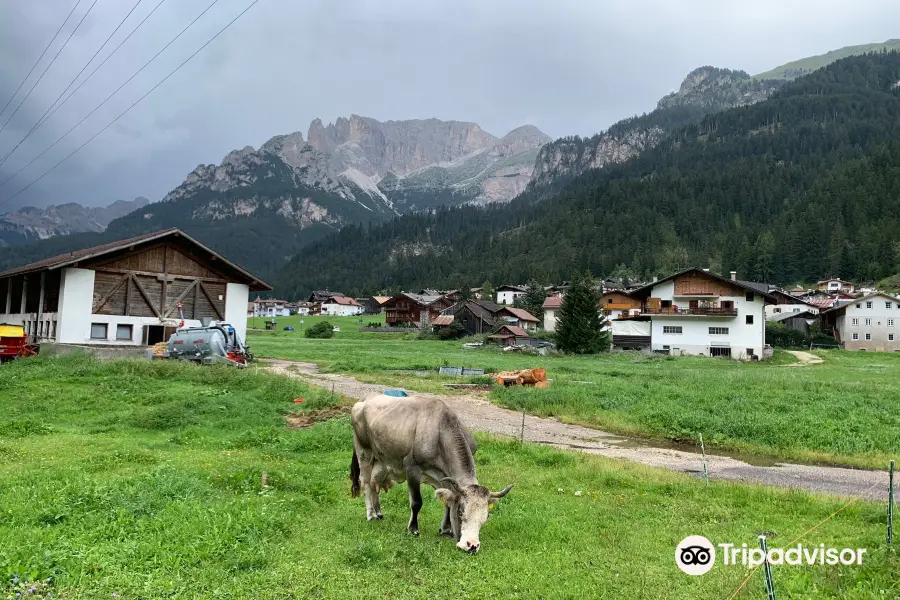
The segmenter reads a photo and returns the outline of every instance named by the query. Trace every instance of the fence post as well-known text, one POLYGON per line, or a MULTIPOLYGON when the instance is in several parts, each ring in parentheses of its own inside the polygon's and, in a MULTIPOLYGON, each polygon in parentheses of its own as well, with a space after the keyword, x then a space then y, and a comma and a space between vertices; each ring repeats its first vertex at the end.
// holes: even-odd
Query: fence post
POLYGON ((887 544, 891 546, 893 539, 893 520, 894 498, 894 460, 891 460, 889 470, 889 490, 887 528, 887 544))
POLYGON ((525 416, 525 411, 523 408, 522 417, 520 435, 520 443, 524 443, 524 438, 525 416))
POLYGON ((776 597, 774 589, 774 583, 772 577, 771 566, 768 562, 766 536, 761 534, 759 537, 759 543, 761 548, 764 553, 764 570, 767 596, 767 600, 776 600, 776 597))
POLYGON ((702 436, 702 433, 699 433, 699 439, 701 447, 702 458, 703 462, 703 468, 704 476, 707 486, 709 483, 707 463, 705 453, 705 449, 702 436))

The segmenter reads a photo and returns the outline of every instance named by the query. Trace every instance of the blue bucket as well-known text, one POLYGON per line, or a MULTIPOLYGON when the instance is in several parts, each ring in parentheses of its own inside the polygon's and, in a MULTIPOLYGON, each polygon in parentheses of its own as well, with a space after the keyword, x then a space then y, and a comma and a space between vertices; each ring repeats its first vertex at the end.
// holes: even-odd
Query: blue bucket
POLYGON ((393 397, 408 397, 408 395, 405 391, 397 389, 390 389, 383 391, 385 395, 393 397))

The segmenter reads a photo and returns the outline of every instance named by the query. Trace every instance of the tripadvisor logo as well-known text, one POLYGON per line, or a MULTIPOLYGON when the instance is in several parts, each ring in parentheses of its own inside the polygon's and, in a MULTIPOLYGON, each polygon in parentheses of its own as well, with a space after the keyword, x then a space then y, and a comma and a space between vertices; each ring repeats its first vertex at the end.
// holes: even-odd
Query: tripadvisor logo
MULTIPOLYGON (((718 547, 721 551, 723 565, 728 566, 738 565, 749 568, 755 568, 766 562, 772 565, 789 565, 793 566, 806 565, 861 565, 866 549, 850 548, 838 549, 821 544, 808 547, 801 544, 787 548, 769 548, 766 553, 760 548, 750 548, 746 543, 739 546, 732 543, 719 543, 718 547)), ((692 576, 703 575, 712 569, 716 559, 716 547, 706 537, 693 535, 686 538, 679 543, 675 552, 675 560, 678 567, 685 573, 692 576)))

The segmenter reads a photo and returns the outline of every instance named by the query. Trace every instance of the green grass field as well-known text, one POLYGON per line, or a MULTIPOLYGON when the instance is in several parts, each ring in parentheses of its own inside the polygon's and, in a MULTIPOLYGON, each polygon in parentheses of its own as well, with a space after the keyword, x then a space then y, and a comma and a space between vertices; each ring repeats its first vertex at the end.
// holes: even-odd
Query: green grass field
MULTIPOLYGON (((31 581, 54 578, 48 589, 55 598, 436 598, 726 598, 744 580, 745 569, 718 565, 702 578, 683 575, 674 565, 674 547, 687 535, 702 534, 714 541, 754 544, 758 531, 773 532, 772 547, 790 541, 838 509, 843 500, 720 482, 705 486, 699 479, 611 460, 482 437, 476 459, 480 482, 495 488, 516 484, 482 530, 483 551, 474 557, 458 551, 450 540, 436 536, 441 506, 426 494, 420 539, 405 534, 408 511, 404 485, 384 495, 385 521, 366 523, 362 500, 349 497, 348 466, 352 443, 347 417, 295 431, 285 428, 284 413, 326 407, 331 397, 295 381, 257 372, 163 361, 99 363, 83 357, 23 360, 0 368, 0 598, 14 598, 13 574, 31 581), (270 486, 260 486, 265 472, 270 486)), ((898 557, 884 548, 884 504, 857 502, 802 540, 807 543, 869 549, 862 566, 774 567, 779 597, 866 599, 898 597, 898 557)), ((762 573, 758 571, 738 598, 763 598, 762 573)))
POLYGON ((489 372, 514 368, 544 367, 553 381, 550 389, 499 388, 492 392, 492 400, 507 407, 626 434, 691 443, 702 433, 706 443, 714 448, 803 461, 882 468, 900 452, 900 354, 821 351, 825 364, 785 369, 795 358, 780 352, 770 361, 754 364, 707 358, 648 357, 630 354, 542 357, 501 352, 494 348, 463 350, 462 343, 412 339, 405 334, 366 334, 347 326, 332 340, 303 339, 298 332, 258 332, 249 337, 256 355, 316 362, 326 370, 353 374, 361 379, 426 391, 444 391, 444 384, 458 379, 436 376, 425 378, 387 373, 391 370, 417 369, 435 370, 444 365, 484 368, 489 372))

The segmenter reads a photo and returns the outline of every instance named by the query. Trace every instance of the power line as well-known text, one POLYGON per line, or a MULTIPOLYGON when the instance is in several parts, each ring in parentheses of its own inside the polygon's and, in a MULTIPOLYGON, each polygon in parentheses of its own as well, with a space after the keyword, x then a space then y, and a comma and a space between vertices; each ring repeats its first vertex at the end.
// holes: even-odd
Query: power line
POLYGON ((42 115, 35 124, 25 135, 0 161, 1 167, 6 161, 36 129, 38 129, 47 115, 72 86, 108 43, 143 0, 138 0, 108 37, 76 75, 42 115))
POLYGON ((53 37, 47 45, 37 60, 33 65, 26 76, 19 85, 11 97, 0 111, 0 116, 3 113, 24 85, 34 70, 40 62, 68 21, 78 6, 81 2, 81 0, 77 0, 72 9, 53 37))
POLYGON ((29 91, 21 101, 12 114, 0 128, 0 132, 2 132, 19 110, 49 69, 55 62, 58 57, 67 45, 96 4, 99 0, 94 0, 93 2, 56 54, 32 86, 29 91))
POLYGON ((156 5, 141 21, 113 50, 110 54, 106 56, 102 62, 94 68, 88 76, 60 103, 53 108, 43 119, 38 125, 37 130, 41 127, 87 83, 93 76, 131 37, 157 10, 166 0, 160 0, 156 5))
POLYGON ((25 191, 38 182, 51 172, 57 168, 99 136, 147 97, 173 75, 223 33, 261 0, 252 0, 254 1, 177 67, 140 98, 99 131, 72 152, 19 191, 0 202, 0 206, 10 201, 25 191))
POLYGON ((214 0, 206 8, 136 72, 105 99, 77 123, 28 163, 0 183, 0 189, 12 179, 26 169, 52 149, 101 108, 157 58, 213 7, 220 0, 214 0))

